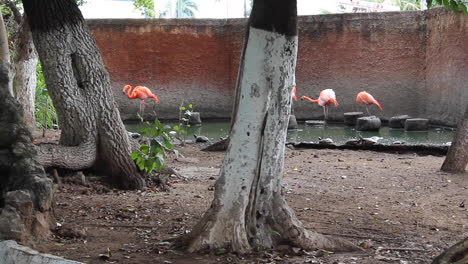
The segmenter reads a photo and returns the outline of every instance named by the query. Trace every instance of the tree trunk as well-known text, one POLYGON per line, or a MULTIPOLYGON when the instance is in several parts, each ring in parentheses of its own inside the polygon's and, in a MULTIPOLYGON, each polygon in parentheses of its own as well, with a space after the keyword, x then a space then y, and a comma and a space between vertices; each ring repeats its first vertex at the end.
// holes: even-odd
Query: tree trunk
MULTIPOLYGON (((44 238, 50 234, 50 224, 53 223, 52 209, 53 189, 51 180, 47 178, 43 169, 37 161, 33 147, 31 134, 22 121, 21 111, 19 105, 11 95, 9 89, 11 81, 11 65, 5 58, 9 57, 8 49, 0 49, 0 56, 0 176, 0 240, 11 239, 25 241, 32 236, 44 238)), ((0 42, 6 41, 6 34, 0 34, 0 42)), ((0 32, 4 32, 3 23, 0 23, 0 32)), ((4 20, 0 12, 0 21, 4 20)))
POLYGON ((464 264, 468 263, 468 237, 463 240, 452 246, 435 258, 432 264, 464 264))
MULTIPOLYGON (((10 57, 8 41, 6 27, 3 19, 3 15, 1 15, 0 18, 0 61, 7 63, 10 65, 10 57)), ((8 82, 9 82, 7 88, 11 96, 14 96, 13 89, 13 85, 11 78, 7 78, 8 82)), ((11 74, 11 72, 9 69, 8 73, 11 74)))
POLYGON ((30 130, 35 130, 35 107, 34 103, 35 99, 35 92, 37 83, 36 70, 38 59, 33 42, 30 30, 27 21, 23 20, 18 42, 17 56, 15 59, 15 70, 16 68, 15 77, 13 83, 14 89, 16 93, 16 97, 23 110, 23 121, 30 130))
POLYGON ((222 248, 242 253, 257 249, 268 249, 281 244, 288 244, 306 249, 322 248, 336 251, 355 249, 351 244, 306 230, 285 201, 281 193, 281 178, 283 171, 285 144, 297 55, 297 20, 295 0, 256 0, 253 6, 249 31, 243 66, 240 75, 240 101, 235 121, 232 128, 229 145, 216 186, 215 196, 211 206, 190 234, 180 238, 178 242, 190 252, 222 248))
POLYGON ((122 188, 131 189, 139 189, 144 187, 145 183, 138 171, 136 165, 130 157, 130 143, 115 102, 110 84, 109 76, 103 64, 101 56, 96 44, 74 0, 24 0, 23 4, 28 18, 35 46, 42 64, 44 75, 49 92, 57 112, 62 132, 59 146, 42 146, 40 150, 40 162, 45 166, 81 169, 92 167, 97 169, 110 176, 114 182, 122 188))
POLYGON ((451 145, 449 149, 445 160, 441 168, 442 171, 451 172, 464 172, 468 164, 468 105, 467 107, 463 119, 458 126, 453 140, 451 145))

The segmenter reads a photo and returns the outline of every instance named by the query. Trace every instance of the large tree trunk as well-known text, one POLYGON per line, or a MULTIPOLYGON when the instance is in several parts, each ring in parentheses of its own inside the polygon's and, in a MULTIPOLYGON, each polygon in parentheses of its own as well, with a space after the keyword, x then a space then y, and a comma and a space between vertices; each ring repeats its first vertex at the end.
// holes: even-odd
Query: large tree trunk
POLYGON ((437 257, 436 257, 432 263, 433 264, 464 264, 468 263, 468 237, 463 240, 457 243, 442 253, 437 257))
POLYGON ((295 0, 255 0, 253 7, 244 61, 240 76, 240 101, 235 121, 231 132, 229 145, 216 186, 215 196, 211 206, 190 234, 180 238, 179 243, 191 252, 219 248, 230 249, 235 252, 244 253, 254 249, 267 249, 285 243, 306 249, 322 248, 336 251, 355 249, 351 244, 306 230, 282 197, 281 177, 283 172, 285 144, 297 55, 297 20, 295 0))
POLYGON ((453 140, 451 145, 449 149, 445 160, 441 168, 442 171, 451 172, 464 172, 468 164, 468 105, 463 119, 458 126, 453 140))
POLYGON ((92 167, 97 168, 112 177, 113 181, 123 188, 134 189, 144 187, 144 181, 138 171, 136 166, 130 156, 130 143, 115 102, 110 83, 109 76, 103 64, 101 56, 96 44, 74 0, 23 0, 24 6, 27 15, 35 46, 42 64, 48 90, 57 112, 62 131, 60 145, 56 146, 47 145, 40 148, 40 163, 45 166, 81 169, 92 167))
MULTIPOLYGON (((12 79, 10 70, 11 66, 5 59, 8 55, 8 51, 0 50, 0 176, 0 240, 11 239, 25 241, 32 236, 44 238, 50 234, 50 224, 53 223, 52 208, 53 189, 51 180, 47 178, 42 166, 37 162, 30 132, 22 122, 21 109, 10 93, 9 88, 12 79)), ((0 34, 0 41, 6 41, 6 34, 0 34)), ((0 12, 0 21, 4 20, 0 12)), ((0 23, 0 32, 4 32, 2 28, 0 23)))
POLYGON ((15 75, 13 83, 14 89, 16 93, 16 97, 23 111, 23 120, 27 127, 31 130, 35 129, 35 103, 34 105, 35 97, 35 91, 37 83, 36 70, 38 59, 33 42, 30 30, 27 21, 23 20, 17 46, 17 55, 15 59, 15 75))

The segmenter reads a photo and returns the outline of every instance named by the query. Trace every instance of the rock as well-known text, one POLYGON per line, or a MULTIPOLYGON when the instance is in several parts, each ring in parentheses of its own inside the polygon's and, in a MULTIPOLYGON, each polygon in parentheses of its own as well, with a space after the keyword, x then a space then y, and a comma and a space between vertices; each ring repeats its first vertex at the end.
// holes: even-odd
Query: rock
POLYGON ((364 116, 363 112, 346 112, 348 113, 344 113, 344 121, 345 125, 350 126, 355 126, 358 118, 359 118, 364 116))
POLYGON ((199 112, 191 112, 191 113, 188 117, 189 121, 188 122, 188 124, 194 125, 196 124, 200 124, 202 123, 201 119, 200 114, 199 112))
POLYGON ((305 123, 305 125, 314 126, 321 126, 325 124, 325 121, 321 120, 306 120, 305 123))
POLYGON ((129 132, 127 132, 130 137, 134 139, 138 139, 141 138, 141 134, 137 133, 129 132))
POLYGON ((330 145, 334 143, 334 141, 330 138, 323 138, 323 139, 319 137, 318 140, 319 138, 319 144, 326 145, 330 145))
POLYGON ((356 126, 356 130, 361 131, 377 131, 379 130, 381 125, 381 121, 378 117, 374 116, 369 116, 365 117, 361 117, 357 119, 356 126))
POLYGON ((428 119, 420 118, 410 118, 412 119, 407 119, 405 123, 405 130, 408 131, 424 131, 428 130, 429 125, 429 121, 428 119))
POLYGON ((298 127, 297 121, 295 115, 290 115, 289 118, 288 125, 288 129, 297 129, 298 127))
POLYGON ((211 142, 208 137, 204 136, 198 136, 194 134, 195 142, 200 143, 211 142))
POLYGON ((389 127, 392 128, 404 128, 406 120, 412 118, 408 115, 398 115, 400 116, 395 116, 390 118, 389 123, 389 127))
POLYGON ((359 140, 361 139, 350 139, 352 140, 348 140, 345 144, 346 145, 353 145, 351 146, 359 145, 361 141, 359 140))
POLYGON ((14 241, 10 240, 0 241, 0 263, 5 264, 21 263, 36 264, 45 264, 43 263, 52 264, 80 264, 81 262, 72 261, 48 254, 42 254, 30 248, 23 246, 19 245, 14 241))
POLYGON ((373 145, 377 143, 379 137, 364 138, 360 137, 360 145, 373 145))

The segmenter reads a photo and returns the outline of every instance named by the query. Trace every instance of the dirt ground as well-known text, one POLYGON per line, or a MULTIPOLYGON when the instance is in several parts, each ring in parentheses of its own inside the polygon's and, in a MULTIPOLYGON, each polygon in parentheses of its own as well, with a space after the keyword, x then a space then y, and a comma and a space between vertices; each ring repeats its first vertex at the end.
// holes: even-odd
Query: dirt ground
POLYGON ((164 192, 153 186, 143 191, 121 191, 112 189, 98 181, 97 177, 87 177, 84 186, 80 179, 74 181, 66 180, 56 188, 55 212, 57 225, 62 225, 50 240, 32 245, 36 250, 87 263, 288 263, 427 263, 444 249, 468 235, 468 174, 451 175, 438 171, 444 157, 420 156, 413 154, 395 154, 359 151, 287 149, 284 178, 284 189, 287 200, 307 228, 326 234, 343 237, 363 247, 363 251, 343 254, 320 252, 307 252, 291 249, 279 248, 275 251, 249 256, 238 256, 230 254, 212 255, 191 255, 171 250, 164 240, 176 237, 190 230, 210 204, 213 196, 213 186, 222 163, 224 152, 201 152, 202 144, 192 144, 177 148, 185 157, 177 160, 170 156, 167 163, 186 179, 175 177, 170 178, 170 192, 164 192))

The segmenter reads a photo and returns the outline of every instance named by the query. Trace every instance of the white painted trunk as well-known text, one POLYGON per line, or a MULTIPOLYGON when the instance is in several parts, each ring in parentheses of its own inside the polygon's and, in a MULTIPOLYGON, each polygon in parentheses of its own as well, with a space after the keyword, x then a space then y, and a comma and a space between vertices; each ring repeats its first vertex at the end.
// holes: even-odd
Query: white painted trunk
POLYGON ((16 72, 14 81, 14 85, 16 88, 16 96, 18 101, 23 109, 24 121, 26 125, 29 129, 34 129, 35 125, 35 90, 37 83, 36 71, 36 67, 39 59, 36 57, 27 60, 19 61, 16 65, 16 72))
POLYGON ((35 91, 37 83, 36 70, 38 60, 38 56, 35 50, 31 33, 27 22, 23 22, 23 24, 20 33, 18 47, 18 54, 15 60, 15 65, 16 73, 13 81, 17 99, 20 104, 23 111, 23 118, 26 125, 31 130, 35 128, 35 91))
POLYGON ((297 50, 297 37, 288 37, 275 33, 254 28, 250 28, 240 86, 240 100, 236 118, 231 131, 230 142, 222 167, 220 177, 216 184, 216 192, 212 207, 194 229, 192 240, 189 247, 189 251, 195 251, 205 248, 230 248, 237 252, 247 252, 251 246, 248 239, 245 221, 251 193, 259 188, 255 186, 259 181, 259 175, 271 173, 274 179, 269 186, 260 186, 260 188, 280 188, 279 179, 283 169, 284 150, 287 130, 287 122, 289 116, 297 50))

